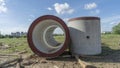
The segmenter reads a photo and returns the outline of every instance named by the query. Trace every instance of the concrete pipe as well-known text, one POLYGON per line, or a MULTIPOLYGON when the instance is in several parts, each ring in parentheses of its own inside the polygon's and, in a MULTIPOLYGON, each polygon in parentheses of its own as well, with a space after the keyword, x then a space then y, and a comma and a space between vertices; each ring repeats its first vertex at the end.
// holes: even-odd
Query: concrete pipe
POLYGON ((93 55, 100 54, 101 52, 101 37, 100 22, 100 18, 96 17, 79 17, 77 18, 73 18, 68 21, 69 22, 68 25, 69 29, 72 42, 71 47, 72 54, 85 55, 93 55))
POLYGON ((51 15, 45 15, 43 16, 42 16, 36 19, 31 25, 28 31, 28 37, 27 37, 29 45, 33 52, 42 57, 55 57, 63 53, 66 48, 67 48, 70 42, 70 39, 69 30, 65 23, 59 18, 55 16, 51 15), (64 36, 65 38, 63 43, 61 43, 61 44, 56 41, 53 37, 53 34, 54 30, 58 27, 64 32, 64 36))

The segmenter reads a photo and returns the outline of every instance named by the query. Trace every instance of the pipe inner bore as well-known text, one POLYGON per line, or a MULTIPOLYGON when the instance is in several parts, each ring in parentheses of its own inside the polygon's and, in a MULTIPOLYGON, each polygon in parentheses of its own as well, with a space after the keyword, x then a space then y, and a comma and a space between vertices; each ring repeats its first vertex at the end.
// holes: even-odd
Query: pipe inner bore
MULTIPOLYGON (((46 28, 43 35, 43 39, 47 47, 47 46, 51 48, 58 48, 61 47, 63 45, 62 42, 59 41, 64 41, 64 38, 63 37, 64 34, 61 36, 61 34, 58 34, 58 33, 57 34, 53 34, 55 32, 55 29, 62 29, 59 26, 56 25, 53 25, 46 28), (62 37, 61 39, 60 37, 62 37), (58 37, 59 37, 59 38, 58 37)), ((57 31, 56 31, 57 32, 57 31)))
MULTIPOLYGON (((56 28, 60 28, 63 32, 64 34, 65 32, 65 31, 63 27, 62 28, 61 23, 60 25, 57 21, 53 20, 44 20, 42 21, 36 25, 33 31, 32 38, 33 38, 33 42, 38 50, 44 53, 49 54, 55 53, 57 51, 61 49, 62 46, 63 48, 64 41, 63 43, 59 43, 59 42, 55 40, 53 33, 56 28)), ((65 41, 65 40, 66 39, 62 40, 65 41)), ((65 38, 65 35, 64 36, 65 38)))

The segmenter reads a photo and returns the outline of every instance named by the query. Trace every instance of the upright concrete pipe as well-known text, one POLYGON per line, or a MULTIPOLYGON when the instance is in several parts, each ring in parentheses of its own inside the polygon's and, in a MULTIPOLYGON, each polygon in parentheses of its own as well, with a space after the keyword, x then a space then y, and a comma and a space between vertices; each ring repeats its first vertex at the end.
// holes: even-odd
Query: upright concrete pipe
POLYGON ((69 29, 72 42, 71 47, 71 51, 74 56, 74 54, 83 55, 93 55, 100 54, 101 52, 101 38, 100 23, 100 18, 96 17, 80 17, 76 18, 73 18, 68 21, 68 25, 69 29))
POLYGON ((59 18, 55 16, 51 15, 46 15, 42 16, 36 19, 31 25, 28 31, 28 33, 27 37, 29 45, 33 52, 42 57, 54 57, 58 56, 64 52, 64 51, 68 46, 70 42, 70 39, 69 30, 65 23, 59 18), (53 34, 54 30, 58 27, 61 28, 63 30, 65 37, 65 39, 63 43, 61 44, 60 44, 53 38, 53 34))

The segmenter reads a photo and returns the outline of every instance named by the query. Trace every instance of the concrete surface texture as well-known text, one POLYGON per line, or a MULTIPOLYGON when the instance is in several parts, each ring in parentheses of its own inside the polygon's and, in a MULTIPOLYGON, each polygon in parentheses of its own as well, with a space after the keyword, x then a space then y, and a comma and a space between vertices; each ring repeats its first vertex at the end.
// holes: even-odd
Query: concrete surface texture
POLYGON ((101 35, 100 30, 100 20, 99 18, 87 17, 80 17, 82 18, 78 18, 72 19, 68 21, 68 25, 69 29, 72 42, 71 47, 72 52, 73 54, 84 55, 93 55, 100 54, 101 52, 101 37, 100 33, 101 35))

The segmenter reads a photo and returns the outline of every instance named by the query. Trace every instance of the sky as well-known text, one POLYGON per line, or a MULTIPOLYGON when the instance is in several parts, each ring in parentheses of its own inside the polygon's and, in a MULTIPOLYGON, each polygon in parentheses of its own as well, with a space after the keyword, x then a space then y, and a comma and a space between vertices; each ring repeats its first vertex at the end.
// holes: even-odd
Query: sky
POLYGON ((0 0, 0 32, 3 34, 10 34, 12 32, 18 32, 24 31, 22 32, 27 32, 29 27, 34 20, 39 17, 45 15, 53 15, 57 16, 63 20, 64 20, 66 24, 68 23, 67 20, 70 20, 68 19, 77 17, 86 16, 93 16, 100 17, 101 21, 101 32, 107 31, 111 31, 113 26, 117 25, 120 21, 120 10, 119 8, 120 4, 120 0, 87 0, 0 0))

